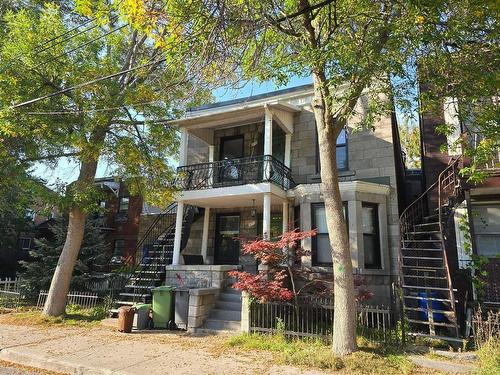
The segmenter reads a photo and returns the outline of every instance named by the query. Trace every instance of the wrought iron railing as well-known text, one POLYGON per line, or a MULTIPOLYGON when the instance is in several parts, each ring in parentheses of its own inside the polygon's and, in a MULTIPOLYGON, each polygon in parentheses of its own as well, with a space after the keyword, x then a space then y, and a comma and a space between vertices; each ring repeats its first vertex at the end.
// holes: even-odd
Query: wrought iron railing
POLYGON ((198 190, 221 187, 233 186, 265 182, 271 182, 286 190, 295 186, 290 169, 277 159, 270 155, 255 156, 233 159, 228 159, 220 161, 182 166, 178 167, 177 186, 180 190, 198 190))

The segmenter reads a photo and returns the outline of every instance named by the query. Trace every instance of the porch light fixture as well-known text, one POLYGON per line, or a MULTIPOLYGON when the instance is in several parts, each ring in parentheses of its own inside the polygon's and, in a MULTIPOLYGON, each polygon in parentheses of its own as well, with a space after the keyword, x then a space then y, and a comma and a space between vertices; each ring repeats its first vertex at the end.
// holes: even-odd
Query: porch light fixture
POLYGON ((250 213, 251 217, 255 217, 256 215, 255 199, 252 199, 253 203, 250 213))

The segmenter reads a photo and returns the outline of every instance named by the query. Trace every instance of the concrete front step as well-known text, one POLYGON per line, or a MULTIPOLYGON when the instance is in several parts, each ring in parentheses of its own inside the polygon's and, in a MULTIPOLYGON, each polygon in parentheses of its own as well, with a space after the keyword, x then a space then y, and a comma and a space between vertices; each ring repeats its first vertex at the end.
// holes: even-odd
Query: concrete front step
POLYGON ((241 301, 239 302, 232 302, 217 300, 215 304, 215 309, 224 310, 241 311, 241 301))
POLYGON ((241 294, 231 293, 225 291, 221 293, 220 292, 218 299, 221 301, 233 302, 237 302, 240 303, 241 301, 241 294))
POLYGON ((213 330, 232 331, 236 331, 240 330, 241 326, 241 322, 240 321, 230 320, 225 320, 215 319, 209 318, 208 320, 207 318, 203 327, 205 329, 213 330))
POLYGON ((210 314, 209 319, 223 320, 240 321, 241 321, 241 310, 239 311, 231 310, 227 310, 213 309, 210 314))
POLYGON ((241 291, 238 290, 231 287, 228 287, 223 290, 223 293, 230 294, 235 294, 241 296, 241 291))

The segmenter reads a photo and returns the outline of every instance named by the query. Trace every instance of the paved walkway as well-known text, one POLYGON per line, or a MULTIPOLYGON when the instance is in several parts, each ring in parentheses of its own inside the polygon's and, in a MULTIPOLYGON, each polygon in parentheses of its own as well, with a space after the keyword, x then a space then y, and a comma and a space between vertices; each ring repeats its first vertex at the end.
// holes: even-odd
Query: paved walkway
POLYGON ((324 374, 318 371, 303 371, 294 367, 272 365, 270 354, 262 353, 250 353, 243 356, 223 350, 221 337, 212 336, 204 337, 197 337, 176 333, 142 333, 122 334, 111 329, 102 327, 91 329, 57 327, 56 329, 6 325, 0 325, 0 359, 58 372, 83 375, 112 374, 139 374, 143 375, 166 374, 182 375, 187 374, 270 374, 274 375, 283 374, 289 375, 300 374, 324 374))

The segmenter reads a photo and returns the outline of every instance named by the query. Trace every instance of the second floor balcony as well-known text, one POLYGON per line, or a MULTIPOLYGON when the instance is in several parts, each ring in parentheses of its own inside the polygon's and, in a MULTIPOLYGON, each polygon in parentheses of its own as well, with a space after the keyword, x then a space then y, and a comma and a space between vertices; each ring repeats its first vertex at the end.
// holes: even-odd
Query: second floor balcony
POLYGON ((181 166, 177 168, 177 187, 181 190, 200 190, 266 182, 272 183, 278 186, 284 190, 287 190, 295 186, 290 169, 278 159, 270 155, 255 156, 238 158, 226 159, 218 161, 181 166))

